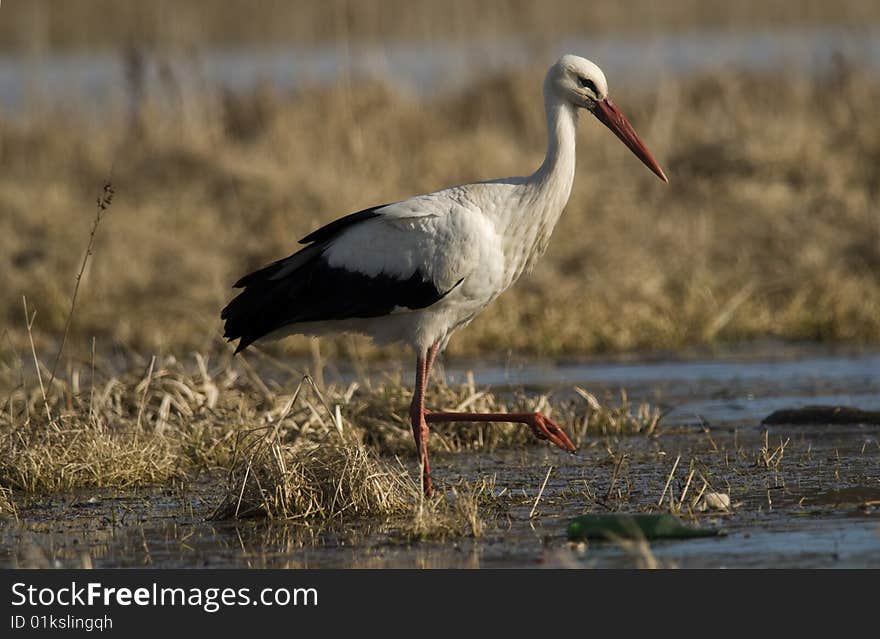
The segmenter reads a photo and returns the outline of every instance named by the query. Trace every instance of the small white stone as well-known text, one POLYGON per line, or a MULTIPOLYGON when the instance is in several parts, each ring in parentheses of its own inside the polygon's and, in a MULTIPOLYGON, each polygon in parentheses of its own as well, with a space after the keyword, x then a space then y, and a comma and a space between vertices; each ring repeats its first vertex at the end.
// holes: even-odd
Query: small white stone
POLYGON ((711 509, 716 510, 726 511, 730 510, 730 496, 724 493, 710 492, 705 492, 697 507, 697 509, 701 512, 711 509))

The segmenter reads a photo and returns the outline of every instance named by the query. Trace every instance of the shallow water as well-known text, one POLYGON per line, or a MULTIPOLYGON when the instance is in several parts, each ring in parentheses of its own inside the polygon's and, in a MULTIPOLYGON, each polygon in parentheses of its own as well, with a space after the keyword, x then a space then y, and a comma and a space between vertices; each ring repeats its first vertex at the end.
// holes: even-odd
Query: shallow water
MULTIPOLYGON (((486 368, 476 371, 477 382, 566 391, 575 383, 595 391, 620 389, 678 404, 660 437, 627 436, 589 439, 575 457, 540 444, 523 450, 436 455, 433 466, 440 488, 463 479, 492 478, 504 511, 488 518, 484 537, 412 543, 399 538, 387 522, 352 520, 333 530, 255 521, 230 523, 204 521, 221 498, 220 483, 208 481, 182 490, 151 490, 121 495, 97 491, 33 501, 21 508, 22 522, 0 521, 0 566, 309 567, 625 567, 648 563, 685 567, 880 567, 880 427, 863 425, 761 427, 760 419, 777 407, 832 401, 863 408, 880 406, 880 355, 836 356, 814 354, 784 361, 754 359, 549 366, 531 364, 514 369, 486 368), (732 512, 695 513, 693 525, 724 528, 726 537, 652 543, 648 552, 611 543, 570 544, 564 536, 568 520, 586 511, 644 511, 655 507, 678 456, 682 460, 668 488, 677 501, 688 488, 692 497, 700 484, 685 485, 689 467, 706 472, 714 490, 730 494, 732 512), (532 518, 528 515, 550 466, 551 475, 532 518), (780 463, 762 464, 761 459, 782 446, 780 463), (622 454, 627 457, 615 477, 615 467, 622 454)), ((461 377, 461 371, 449 370, 448 377, 461 377)))
MULTIPOLYGON (((598 395, 625 388, 631 400, 650 400, 668 412, 666 423, 709 423, 713 425, 759 421, 775 410, 821 404, 847 406, 869 410, 880 410, 880 354, 869 353, 852 355, 810 354, 789 359, 735 359, 614 363, 527 364, 522 366, 473 368, 474 378, 478 385, 545 391, 578 385, 598 395)), ((465 371, 451 369, 447 375, 452 381, 464 379, 465 371)))
MULTIPOLYGON (((405 90, 427 95, 466 84, 489 72, 544 63, 565 52, 579 52, 598 62, 619 84, 651 82, 656 85, 660 78, 728 67, 810 74, 829 69, 837 53, 880 69, 880 31, 872 26, 858 30, 829 27, 726 31, 698 30, 667 33, 561 38, 557 44, 537 50, 523 40, 499 39, 460 44, 391 42, 380 45, 346 43, 342 46, 290 47, 204 50, 195 55, 166 55, 164 59, 176 75, 173 87, 159 79, 157 70, 148 68, 148 80, 157 94, 186 90, 217 89, 246 90, 264 81, 286 90, 308 83, 332 83, 343 77, 380 76, 405 90)), ((50 103, 79 104, 99 109, 122 104, 128 97, 122 56, 115 52, 88 52, 30 58, 0 54, 0 106, 12 112, 24 112, 34 99, 50 103)))
MULTIPOLYGON (((411 542, 399 540, 383 522, 351 521, 344 528, 329 531, 255 521, 231 523, 205 522, 204 517, 219 494, 207 485, 190 498, 155 492, 119 498, 108 495, 91 496, 94 503, 72 506, 67 498, 27 512, 28 521, 18 526, 5 526, 0 537, 0 565, 62 566, 129 567, 282 567, 286 568, 377 567, 633 567, 642 559, 640 551, 602 542, 573 546, 564 537, 569 518, 582 513, 586 502, 575 488, 582 482, 598 494, 608 495, 612 467, 599 447, 573 458, 541 447, 527 451, 493 455, 463 454, 438 459, 435 472, 440 482, 455 482, 460 476, 495 475, 496 488, 516 496, 502 518, 480 539, 411 542), (549 465, 555 467, 533 519, 529 518, 530 507, 549 465)), ((732 471, 728 479, 734 504, 733 512, 701 514, 694 525, 724 528, 724 537, 650 543, 650 556, 660 565, 691 567, 880 567, 880 510, 859 506, 878 496, 877 463, 880 459, 875 432, 843 435, 827 432, 812 442, 809 435, 788 450, 797 459, 787 471, 748 471, 749 464, 732 471), (860 454, 863 442, 872 439, 875 447, 860 454), (838 465, 828 465, 833 453, 841 456, 838 465), (823 499, 830 491, 844 497, 823 499), (812 463, 802 455, 809 447, 812 463)), ((609 510, 656 503, 673 459, 657 455, 657 443, 634 437, 622 446, 633 461, 619 483, 629 492, 620 500, 601 500, 609 510)), ((687 436, 660 447, 686 455, 695 452, 705 455, 696 436, 687 436)), ((722 448, 732 443, 723 437, 713 439, 722 448)), ((592 505, 593 512, 603 512, 603 506, 592 505)))

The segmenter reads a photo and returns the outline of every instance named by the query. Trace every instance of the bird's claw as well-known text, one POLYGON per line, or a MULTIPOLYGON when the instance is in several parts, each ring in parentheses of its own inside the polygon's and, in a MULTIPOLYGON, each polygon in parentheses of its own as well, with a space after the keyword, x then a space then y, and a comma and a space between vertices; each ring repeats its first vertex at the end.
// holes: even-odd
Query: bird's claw
POLYGON ((548 440, 557 446, 569 452, 573 453, 577 450, 575 446, 559 425, 544 415, 536 412, 532 416, 529 424, 535 436, 541 440, 548 440))

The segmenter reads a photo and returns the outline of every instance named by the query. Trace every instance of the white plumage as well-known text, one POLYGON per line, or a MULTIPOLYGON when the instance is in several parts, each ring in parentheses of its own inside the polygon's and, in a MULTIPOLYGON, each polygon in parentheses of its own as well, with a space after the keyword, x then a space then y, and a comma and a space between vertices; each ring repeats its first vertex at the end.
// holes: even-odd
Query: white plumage
MULTIPOLYGON (((425 491, 431 490, 426 443, 428 421, 488 421, 478 414, 428 413, 424 407, 424 389, 435 354, 444 348, 452 334, 470 321, 529 269, 546 249, 551 234, 569 198, 575 170, 575 143, 578 108, 588 109, 609 128, 660 178, 667 179, 619 110, 608 100, 606 79, 595 63, 567 54, 550 68, 543 86, 548 129, 548 147, 544 163, 531 175, 458 186, 353 214, 320 229, 303 240, 308 246, 295 254, 241 279, 237 284, 245 290, 222 311, 229 340, 240 338, 238 351, 263 336, 355 332, 369 335, 381 344, 400 340, 410 344, 419 356, 412 412, 414 434, 424 469, 425 491)), ((528 424, 539 435, 569 450, 575 449, 563 432, 545 416, 537 415, 492 415, 492 421, 516 421, 528 424)))

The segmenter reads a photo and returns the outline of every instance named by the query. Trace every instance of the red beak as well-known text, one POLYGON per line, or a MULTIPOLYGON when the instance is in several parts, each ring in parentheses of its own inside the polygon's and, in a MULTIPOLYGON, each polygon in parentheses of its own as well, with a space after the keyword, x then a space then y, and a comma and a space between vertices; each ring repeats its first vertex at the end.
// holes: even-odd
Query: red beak
POLYGON ((606 99, 596 102, 592 113, 616 135, 649 169, 665 182, 669 183, 667 177, 623 114, 607 97, 606 99))

